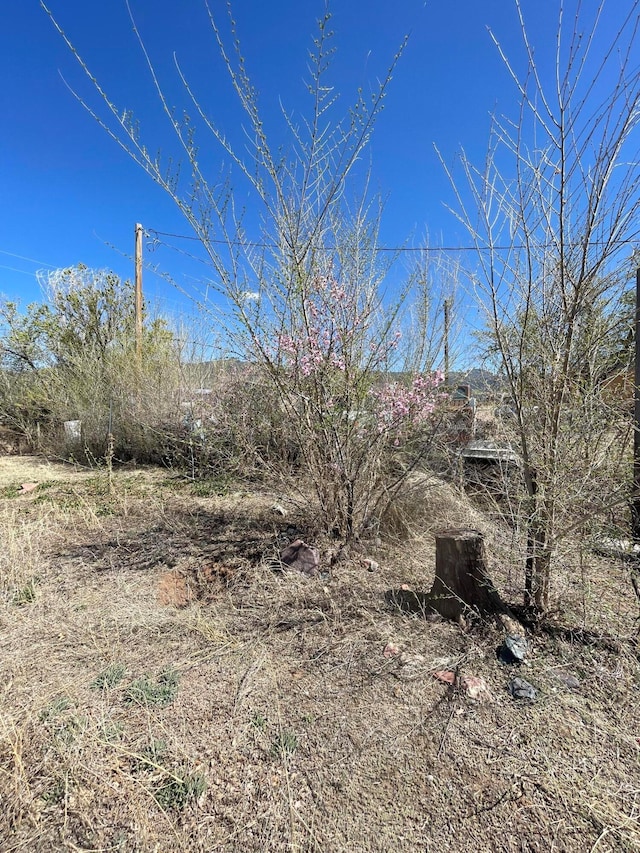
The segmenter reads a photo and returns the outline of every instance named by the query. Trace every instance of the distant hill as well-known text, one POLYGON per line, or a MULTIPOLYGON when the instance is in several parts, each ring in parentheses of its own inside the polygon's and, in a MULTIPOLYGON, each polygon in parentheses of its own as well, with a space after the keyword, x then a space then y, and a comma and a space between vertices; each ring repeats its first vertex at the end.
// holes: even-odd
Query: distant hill
MULTIPOLYGON (((209 387, 222 372, 230 375, 237 375, 245 372, 250 364, 234 357, 212 361, 191 363, 184 366, 185 376, 188 383, 203 388, 209 387)), ((448 385, 454 387, 459 384, 467 384, 471 386, 472 396, 481 397, 491 394, 500 394, 506 390, 505 381, 497 374, 483 368, 473 368, 467 371, 454 371, 450 373, 448 385)), ((391 371, 386 377, 391 380, 400 380, 409 374, 391 371)))

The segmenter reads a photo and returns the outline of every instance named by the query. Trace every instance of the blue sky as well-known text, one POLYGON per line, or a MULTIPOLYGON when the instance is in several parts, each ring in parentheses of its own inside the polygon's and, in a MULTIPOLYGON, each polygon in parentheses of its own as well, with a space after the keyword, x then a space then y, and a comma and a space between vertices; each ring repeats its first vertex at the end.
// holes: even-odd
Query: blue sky
MULTIPOLYGON (((188 226, 166 196, 103 131, 71 94, 62 77, 96 105, 92 92, 73 57, 37 0, 3 4, 0 14, 0 110, 6 121, 0 139, 0 293, 25 302, 41 298, 34 271, 83 263, 131 277, 134 223, 162 232, 189 235, 188 226)), ((382 77, 405 33, 412 34, 396 72, 370 148, 371 188, 386 200, 381 238, 384 245, 422 245, 427 233, 432 244, 467 245, 468 238, 445 207, 454 200, 433 148, 434 142, 449 163, 461 146, 479 161, 485 149, 491 110, 514 113, 517 95, 486 29, 489 25, 516 62, 522 57, 516 13, 510 0, 349 0, 340 0, 333 7, 337 52, 331 76, 345 109, 359 85, 368 90, 382 77)), ((115 104, 136 112, 149 148, 171 153, 172 142, 122 0, 98 3, 75 0, 48 0, 52 12, 115 104)), ((280 104, 294 111, 304 110, 307 52, 325 4, 311 0, 236 0, 234 7, 243 48, 268 128, 278 140, 282 131, 280 104)), ((186 105, 172 61, 175 54, 219 125, 233 138, 241 140, 241 117, 210 32, 202 0, 130 0, 134 16, 170 98, 178 108, 186 105)), ((551 0, 524 0, 523 4, 539 61, 552 61, 557 4, 551 0)), ((145 263, 159 266, 187 290, 207 271, 181 254, 145 243, 145 263)), ((158 274, 145 272, 145 293, 168 310, 180 310, 187 303, 158 274)), ((194 244, 171 238, 167 242, 191 252, 194 244)), ((211 8, 224 19, 224 2, 211 0, 211 8)), ((223 158, 213 147, 212 162, 223 158)))

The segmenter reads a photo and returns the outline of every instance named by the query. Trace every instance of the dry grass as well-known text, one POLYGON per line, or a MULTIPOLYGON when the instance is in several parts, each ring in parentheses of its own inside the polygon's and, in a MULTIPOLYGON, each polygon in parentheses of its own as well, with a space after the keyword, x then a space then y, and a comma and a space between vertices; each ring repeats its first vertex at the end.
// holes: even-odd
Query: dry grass
POLYGON ((404 582, 427 589, 432 581, 433 530, 449 525, 470 524, 486 532, 496 580, 505 592, 518 584, 509 556, 510 533, 448 486, 434 480, 399 513, 413 533, 410 543, 390 540, 374 551, 352 555, 319 579, 274 572, 269 563, 285 539, 300 535, 318 545, 327 561, 331 543, 321 541, 305 518, 273 511, 274 495, 239 492, 203 497, 155 472, 115 475, 115 494, 109 494, 103 478, 64 469, 42 474, 28 461, 0 459, 6 497, 0 503, 0 834, 2 851, 406 851, 640 851, 639 664, 631 642, 637 608, 620 564, 564 554, 555 583, 563 608, 557 621, 585 630, 572 635, 560 630, 535 636, 530 661, 522 674, 540 690, 538 703, 522 706, 505 689, 510 673, 496 661, 497 629, 486 624, 471 628, 401 616, 386 609, 384 591, 404 582), (445 667, 486 678, 493 700, 479 704, 433 678, 432 671, 445 667), (168 572, 191 591, 188 607, 166 606, 158 596, 168 572), (15 483, 44 478, 50 483, 28 495, 11 496, 15 483), (569 691, 557 676, 570 671, 580 679, 580 690, 569 691), (594 634, 616 635, 617 649, 595 641, 594 634), (361 556, 372 556, 381 566, 372 574, 362 565, 361 556), (382 651, 393 640, 404 653, 387 659, 382 651))

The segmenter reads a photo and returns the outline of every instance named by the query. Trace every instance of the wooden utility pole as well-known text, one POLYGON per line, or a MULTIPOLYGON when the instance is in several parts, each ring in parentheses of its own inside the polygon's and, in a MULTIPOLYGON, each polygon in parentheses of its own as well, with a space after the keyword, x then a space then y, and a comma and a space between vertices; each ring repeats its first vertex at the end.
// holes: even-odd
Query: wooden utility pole
POLYGON ((632 535, 635 542, 640 542, 640 270, 638 268, 636 276, 635 338, 634 407, 634 453, 633 476, 633 491, 631 508, 632 535))
POLYGON ((142 273, 142 245, 143 227, 140 223, 136 223, 135 228, 135 325, 136 347, 136 357, 138 366, 141 366, 142 356, 143 314, 142 273))
POLYGON ((450 324, 450 317, 451 299, 448 298, 444 300, 444 363, 445 385, 446 387, 448 385, 450 369, 449 344, 450 324))

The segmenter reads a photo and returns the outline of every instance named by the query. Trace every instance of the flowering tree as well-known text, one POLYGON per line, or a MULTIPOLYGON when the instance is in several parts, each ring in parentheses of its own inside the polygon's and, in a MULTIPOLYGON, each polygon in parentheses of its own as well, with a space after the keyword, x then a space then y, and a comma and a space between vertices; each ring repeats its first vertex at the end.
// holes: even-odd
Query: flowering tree
POLYGON ((438 422, 437 405, 443 374, 437 371, 390 380, 389 367, 397 358, 402 335, 399 327, 393 331, 386 320, 380 328, 382 309, 379 293, 364 294, 359 281, 345 285, 332 276, 322 275, 313 279, 300 310, 288 318, 292 327, 275 334, 275 346, 271 352, 266 346, 260 349, 280 391, 280 399, 287 412, 328 529, 350 539, 379 518, 407 476, 426 455, 438 422), (413 447, 410 441, 418 435, 423 439, 413 447))
MULTIPOLYGON (((327 528, 349 539, 375 518, 425 452, 424 442, 401 467, 391 465, 389 450, 400 453, 412 431, 429 429, 438 379, 416 379, 406 387, 399 381, 385 387, 383 374, 399 365, 400 327, 416 280, 409 276, 397 287, 388 288, 389 266, 380 263, 378 249, 379 215, 373 214, 366 190, 368 176, 357 169, 369 141, 406 38, 379 84, 367 96, 360 90, 347 110, 339 114, 338 99, 327 77, 333 52, 329 11, 322 15, 309 57, 309 113, 296 118, 282 110, 289 146, 271 144, 241 49, 233 16, 229 13, 226 38, 219 21, 205 2, 212 35, 244 114, 244 146, 237 150, 209 113, 204 96, 199 97, 175 59, 191 117, 182 118, 170 104, 132 16, 132 26, 178 149, 177 155, 154 155, 158 145, 145 143, 133 112, 115 106, 45 5, 41 3, 88 78, 96 96, 95 105, 77 97, 120 147, 171 197, 195 233, 211 266, 211 285, 219 290, 231 309, 226 328, 237 356, 261 367, 272 382, 310 476, 327 528), (205 173, 204 138, 233 166, 228 181, 205 173), (262 224, 258 240, 249 238, 233 181, 249 196, 262 224), (348 186, 355 177, 353 197, 363 199, 353 208, 346 202, 348 186), (392 300, 384 295, 387 289, 396 293, 392 300), (171 167, 182 159, 182 168, 171 167)), ((413 369, 421 375, 430 369, 424 348, 413 369)))

